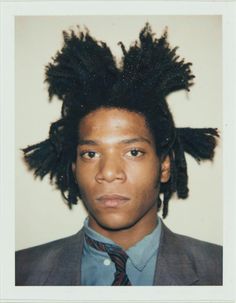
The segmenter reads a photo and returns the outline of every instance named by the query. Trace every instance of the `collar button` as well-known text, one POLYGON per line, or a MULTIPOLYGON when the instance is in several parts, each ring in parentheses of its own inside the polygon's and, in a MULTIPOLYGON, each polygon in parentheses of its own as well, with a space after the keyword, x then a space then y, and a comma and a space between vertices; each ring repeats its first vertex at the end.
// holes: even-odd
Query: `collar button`
POLYGON ((109 259, 105 259, 103 263, 104 263, 105 266, 109 266, 111 264, 111 260, 109 259))

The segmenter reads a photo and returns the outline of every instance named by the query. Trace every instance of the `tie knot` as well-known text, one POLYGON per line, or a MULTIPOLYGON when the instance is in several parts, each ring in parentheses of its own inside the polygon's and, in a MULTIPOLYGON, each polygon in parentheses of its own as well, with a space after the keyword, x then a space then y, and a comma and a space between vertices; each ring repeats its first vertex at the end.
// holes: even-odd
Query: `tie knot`
POLYGON ((125 272, 126 264, 128 257, 128 256, 123 249, 119 247, 112 244, 105 243, 97 241, 91 238, 85 234, 85 238, 87 243, 92 247, 100 251, 107 252, 111 259, 114 263, 117 271, 121 272, 125 272))

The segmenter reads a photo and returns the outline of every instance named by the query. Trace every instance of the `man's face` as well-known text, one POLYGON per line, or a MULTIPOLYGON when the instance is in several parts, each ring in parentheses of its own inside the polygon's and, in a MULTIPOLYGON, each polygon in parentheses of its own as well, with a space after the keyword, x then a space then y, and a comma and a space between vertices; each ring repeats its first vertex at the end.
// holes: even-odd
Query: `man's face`
POLYGON ((108 230, 114 231, 128 229, 137 225, 140 226, 147 224, 156 219, 157 207, 157 198, 159 190, 160 174, 160 163, 156 154, 154 140, 152 135, 145 122, 144 117, 140 114, 121 109, 111 108, 109 109, 102 108, 90 113, 81 120, 79 127, 79 142, 77 150, 77 158, 73 168, 80 190, 83 202, 84 202, 89 213, 89 225, 97 231, 108 230))

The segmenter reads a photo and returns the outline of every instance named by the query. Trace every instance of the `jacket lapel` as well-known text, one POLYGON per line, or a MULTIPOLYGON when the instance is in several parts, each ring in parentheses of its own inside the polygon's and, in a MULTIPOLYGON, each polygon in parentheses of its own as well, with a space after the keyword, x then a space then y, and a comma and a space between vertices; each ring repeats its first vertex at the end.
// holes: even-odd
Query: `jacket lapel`
MULTIPOLYGON (((154 280, 154 285, 164 286, 165 285, 193 285, 199 280, 197 274, 194 269, 194 265, 189 256, 185 251, 180 243, 179 236, 173 233, 162 223, 162 232, 160 242, 159 251, 156 264, 154 280)), ((46 280, 43 284, 46 285, 81 285, 81 265, 83 246, 84 233, 82 228, 82 230, 72 237, 70 239, 63 248, 58 258, 56 259, 46 280)))
POLYGON ((158 254, 154 279, 154 285, 191 285, 195 284, 199 280, 196 271, 194 270, 194 266, 193 262, 183 248, 178 235, 170 231, 162 221, 162 232, 160 241, 159 252, 158 254))

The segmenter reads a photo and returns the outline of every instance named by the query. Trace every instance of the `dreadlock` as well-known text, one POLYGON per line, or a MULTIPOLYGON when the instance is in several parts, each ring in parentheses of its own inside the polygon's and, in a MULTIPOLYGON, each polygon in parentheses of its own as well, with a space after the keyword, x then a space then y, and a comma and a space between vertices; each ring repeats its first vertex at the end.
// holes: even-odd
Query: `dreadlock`
POLYGON ((177 192, 178 197, 183 199, 188 196, 188 184, 187 165, 185 157, 185 151, 199 162, 205 159, 212 159, 214 155, 214 150, 216 143, 217 130, 210 128, 195 129, 191 128, 176 128, 165 98, 172 92, 183 89, 189 90, 194 77, 190 69, 191 63, 186 63, 184 59, 180 60, 176 53, 177 47, 171 48, 167 40, 167 29, 159 39, 154 37, 150 25, 146 24, 139 34, 139 39, 126 51, 124 44, 120 43, 123 54, 121 63, 118 67, 110 50, 104 42, 100 42, 91 37, 88 31, 81 31, 76 35, 74 31, 63 32, 64 42, 62 49, 58 51, 52 62, 46 66, 46 79, 50 100, 55 96, 62 101, 61 118, 50 125, 49 138, 39 143, 23 149, 25 159, 29 166, 34 172, 35 176, 42 179, 45 175, 49 174, 51 180, 61 192, 70 207, 77 203, 77 199, 81 197, 79 189, 74 179, 72 168, 72 164, 76 159, 76 150, 78 139, 78 127, 80 120, 90 112, 102 107, 111 107, 122 108, 142 114, 155 139, 157 155, 162 159, 168 155, 171 163, 171 176, 168 182, 160 185, 160 193, 158 199, 158 209, 163 203, 163 219, 168 215, 168 203, 173 193, 177 192))

